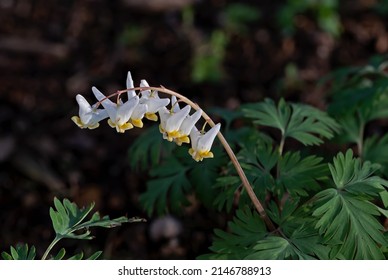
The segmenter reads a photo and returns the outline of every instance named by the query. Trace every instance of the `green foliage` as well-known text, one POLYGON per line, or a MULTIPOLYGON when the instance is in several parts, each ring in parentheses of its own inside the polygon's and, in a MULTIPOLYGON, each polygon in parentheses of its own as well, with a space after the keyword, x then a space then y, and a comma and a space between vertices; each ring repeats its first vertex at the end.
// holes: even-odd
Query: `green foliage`
POLYGON ((246 207, 236 211, 236 216, 228 225, 230 229, 230 232, 225 232, 221 230, 215 230, 215 236, 213 244, 209 249, 215 253, 205 255, 198 257, 201 259, 243 259, 252 253, 255 242, 263 238, 267 235, 266 229, 264 224, 257 213, 246 207))
POLYGON ((244 107, 243 111, 246 117, 254 119, 254 123, 261 125, 273 127, 279 129, 283 139, 290 137, 295 139, 305 145, 318 145, 323 143, 323 141, 320 137, 329 139, 333 137, 335 132, 338 131, 339 127, 335 120, 330 117, 326 113, 308 105, 290 103, 289 105, 282 98, 276 106, 272 99, 267 99, 263 102, 253 104, 249 104, 244 107))
POLYGON ((122 217, 114 219, 110 219, 109 216, 100 217, 99 213, 95 212, 89 220, 84 221, 94 207, 94 203, 85 208, 78 208, 76 204, 71 202, 67 199, 64 199, 62 203, 58 198, 54 198, 54 203, 56 210, 50 207, 50 215, 57 239, 67 238, 88 240, 93 238, 89 229, 92 227, 99 227, 110 228, 120 226, 122 223, 133 222, 139 219, 129 219, 125 217, 122 217), (78 231, 84 231, 81 233, 78 231))
POLYGON ((364 143, 364 147, 362 151, 362 157, 363 159, 374 163, 378 163, 380 168, 379 169, 382 174, 386 177, 388 177, 388 134, 386 134, 380 138, 376 135, 373 136, 366 139, 364 143))
MULTIPOLYGON (((236 217, 228 224, 230 233, 219 230, 215 230, 215 237, 212 246, 209 248, 213 253, 200 256, 200 259, 318 259, 328 259, 329 253, 329 249, 322 244, 322 240, 314 229, 303 224, 295 229, 289 236, 278 236, 268 232, 267 231, 263 222, 255 211, 253 212, 247 208, 236 211, 236 217)), ((289 218, 295 208, 292 209, 286 216, 289 218)), ((294 225, 298 225, 295 221, 291 221, 294 225)))
POLYGON ((138 137, 136 139, 129 149, 129 162, 132 168, 139 170, 145 170, 151 167, 155 166, 161 162, 165 155, 170 155, 174 147, 165 141, 160 137, 159 129, 156 125, 151 127, 146 130, 145 128, 143 133, 138 137))
POLYGON ((380 249, 381 244, 386 246, 387 242, 382 233, 384 228, 375 217, 380 215, 379 208, 371 202, 371 199, 378 196, 388 185, 386 181, 377 176, 372 176, 377 168, 368 162, 361 163, 360 159, 355 159, 351 150, 348 150, 345 156, 341 152, 334 160, 333 164, 329 165, 333 180, 336 188, 329 188, 318 193, 315 197, 316 208, 312 214, 318 218, 316 226, 319 230, 320 234, 324 236, 326 242, 333 244, 337 254, 340 254, 349 259, 381 259, 384 257, 380 249))
POLYGON ((288 35, 292 35, 296 31, 295 24, 295 19, 298 15, 303 14, 307 15, 311 11, 318 25, 322 30, 335 37, 340 35, 341 31, 341 25, 338 12, 337 13, 339 1, 335 0, 308 0, 304 1, 296 0, 288 0, 286 4, 278 11, 277 18, 278 23, 282 29, 284 33, 288 35))
POLYGON ((10 246, 10 254, 6 252, 2 252, 1 257, 5 260, 34 260, 36 256, 36 250, 34 246, 31 246, 30 250, 27 244, 19 244, 15 246, 17 247, 10 246))
POLYGON ((190 183, 186 176, 187 168, 176 159, 172 157, 163 164, 153 169, 150 173, 150 175, 158 178, 147 181, 147 191, 141 195, 140 200, 141 203, 147 211, 150 216, 156 207, 158 214, 166 212, 168 203, 167 198, 168 196, 170 199, 170 205, 173 210, 177 211, 182 205, 187 203, 185 198, 185 194, 190 188, 190 183))
MULTIPOLYGON (((114 219, 111 219, 107 216, 101 217, 97 211, 88 219, 86 219, 93 209, 94 207, 94 203, 85 208, 79 208, 76 204, 71 202, 67 199, 61 201, 55 197, 54 202, 55 209, 50 207, 50 215, 55 233, 55 237, 44 253, 42 259, 46 259, 53 248, 61 239, 67 238, 88 240, 93 238, 89 229, 93 227, 99 227, 110 228, 119 226, 123 223, 141 221, 144 219, 122 217, 114 219)), ((15 249, 12 245, 10 248, 10 253, 4 252, 1 255, 4 260, 33 260, 36 256, 36 250, 34 246, 29 247, 27 244, 18 244, 15 249)), ((54 260, 61 260, 65 258, 66 252, 65 248, 61 248, 55 256, 49 257, 54 260)), ((83 251, 66 259, 71 260, 81 260, 84 256, 83 251)), ((89 260, 95 260, 101 255, 102 251, 97 251, 87 258, 89 260)))
MULTIPOLYGON (((123 223, 132 222, 143 221, 142 219, 134 218, 121 217, 114 219, 110 219, 109 216, 105 216, 101 217, 99 213, 95 212, 90 219, 86 219, 93 209, 94 207, 94 203, 85 208, 79 208, 76 204, 71 202, 67 199, 64 199, 62 203, 58 198, 54 198, 54 205, 56 209, 50 208, 50 215, 54 230, 56 234, 54 239, 47 249, 42 259, 46 259, 49 253, 56 243, 65 238, 88 240, 92 239, 90 228, 95 227, 111 228, 119 226, 123 223)), ((65 250, 61 249, 53 259, 62 259, 65 254, 65 250)), ((82 252, 68 259, 83 259, 83 254, 82 252)), ((87 259, 95 259, 100 256, 101 252, 97 252, 87 259)))
POLYGON ((225 154, 216 147, 215 158, 198 163, 192 160, 183 149, 173 148, 167 152, 152 151, 153 141, 142 141, 132 155, 131 161, 151 165, 150 173, 151 179, 147 183, 147 190, 141 197, 141 202, 149 215, 155 212, 159 214, 169 211, 178 212, 188 202, 187 196, 193 193, 206 208, 229 212, 234 216, 225 229, 214 229, 214 239, 209 253, 198 257, 202 259, 382 259, 388 258, 388 237, 384 227, 388 213, 388 166, 388 133, 384 133, 387 124, 382 121, 388 117, 388 91, 387 64, 382 58, 374 58, 368 66, 341 69, 321 81, 332 88, 327 112, 305 104, 287 102, 282 98, 277 102, 268 98, 258 103, 244 104, 241 110, 233 112, 223 109, 215 109, 211 112, 224 119, 222 132, 235 152, 238 161, 272 225, 259 214, 233 163, 225 159, 225 154))
POLYGON ((203 44, 197 51, 193 59, 192 73, 191 76, 192 80, 197 83, 206 82, 216 82, 220 80, 223 76, 223 69, 222 65, 225 54, 225 50, 228 42, 228 38, 225 32, 221 30, 214 30, 211 35, 209 41, 203 43, 203 44))
POLYGON ((246 25, 253 22, 257 21, 260 17, 260 12, 257 8, 241 3, 232 3, 228 5, 224 10, 224 14, 225 28, 233 32, 239 33, 248 31, 246 25))
MULTIPOLYGON (((267 143, 259 142, 255 145, 243 147, 237 155, 258 197, 264 200, 268 193, 279 198, 280 198, 286 193, 292 196, 307 196, 309 192, 319 189, 319 182, 327 179, 329 171, 326 164, 322 163, 322 158, 313 155, 302 158, 299 152, 288 152, 283 155, 279 155, 278 150, 267 143)), ((241 183, 233 168, 229 168, 230 172, 223 177, 218 178, 215 187, 220 189, 216 198, 215 203, 220 211, 224 206, 230 212, 234 197, 230 194, 237 192, 241 183)), ((247 203, 248 199, 247 192, 243 191, 240 195, 240 201, 242 204, 247 203)))
MULTIPOLYGON (((188 154, 186 149, 175 149, 175 155, 171 155, 167 158, 158 166, 151 169, 150 173, 151 179, 147 183, 147 189, 140 197, 140 202, 150 216, 155 211, 159 214, 165 213, 170 210, 176 213, 180 212, 181 208, 189 203, 186 198, 188 194, 194 192, 206 207, 211 207, 216 192, 211 188, 218 176, 219 168, 225 164, 225 156, 220 148, 213 147, 215 158, 198 163, 194 161, 188 154)), ((169 143, 171 146, 176 144, 169 143)))

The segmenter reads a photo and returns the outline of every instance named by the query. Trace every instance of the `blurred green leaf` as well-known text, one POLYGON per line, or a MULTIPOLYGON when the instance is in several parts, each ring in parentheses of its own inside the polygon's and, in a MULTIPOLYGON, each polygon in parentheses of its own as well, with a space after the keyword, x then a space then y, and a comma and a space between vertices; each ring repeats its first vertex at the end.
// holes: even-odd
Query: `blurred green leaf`
POLYGON ((370 137, 365 140, 363 152, 362 157, 365 161, 369 161, 373 163, 377 163, 380 164, 380 172, 386 176, 387 178, 388 176, 388 134, 386 134, 381 138, 376 135, 370 137))
POLYGON ((216 82, 220 81, 224 74, 222 65, 225 53, 225 49, 228 42, 228 38, 225 33, 221 30, 216 30, 212 32, 209 42, 204 42, 202 46, 197 49, 194 56, 192 64, 192 71, 191 76, 192 80, 196 83, 207 82, 216 82))
POLYGON ((147 191, 140 196, 140 202, 148 213, 151 216, 155 209, 159 215, 168 210, 168 205, 170 205, 172 209, 177 210, 183 205, 187 203, 185 196, 187 191, 191 189, 191 184, 187 177, 186 171, 187 173, 188 168, 179 162, 176 158, 172 156, 165 162, 159 166, 151 170, 150 175, 155 178, 148 181, 147 184, 147 191))
POLYGON ((10 246, 10 254, 6 252, 2 252, 1 257, 5 260, 34 260, 36 256, 36 250, 34 246, 31 246, 30 250, 28 244, 17 244, 16 247, 10 246))
POLYGON ((232 3, 227 5, 224 11, 224 17, 226 28, 234 32, 238 32, 239 34, 243 33, 247 31, 247 24, 257 21, 260 17, 261 13, 256 7, 252 6, 242 3, 232 3))
POLYGON ((170 155, 175 146, 168 142, 163 140, 160 134, 158 126, 156 125, 151 127, 143 130, 142 134, 137 137, 131 146, 129 150, 129 161, 132 168, 139 170, 145 170, 160 163, 163 157, 170 155))

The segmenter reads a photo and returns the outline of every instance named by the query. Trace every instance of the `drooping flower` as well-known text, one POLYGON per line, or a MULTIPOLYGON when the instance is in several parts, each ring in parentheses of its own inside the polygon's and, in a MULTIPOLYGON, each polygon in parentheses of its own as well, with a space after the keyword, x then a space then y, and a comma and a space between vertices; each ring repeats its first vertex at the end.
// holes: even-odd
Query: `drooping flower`
POLYGON ((99 109, 95 108, 89 104, 85 98, 81 95, 79 93, 76 97, 76 100, 79 106, 79 116, 73 116, 71 119, 76 125, 83 129, 85 128, 94 129, 98 127, 99 127, 99 121, 100 121, 108 117, 107 111, 103 109, 99 109))
MULTIPOLYGON (((157 91, 146 90, 142 90, 141 93, 140 104, 144 104, 147 105, 147 110, 145 113, 145 117, 150 120, 155 121, 159 120, 156 114, 161 108, 166 106, 169 104, 170 100, 167 98, 159 98, 158 93, 157 91)), ((149 83, 145 80, 141 80, 140 87, 149 87, 149 83)))
POLYGON ((177 145, 181 146, 183 142, 184 143, 190 143, 190 139, 189 136, 191 131, 197 122, 200 118, 202 114, 202 110, 198 110, 192 115, 187 115, 185 119, 183 121, 178 131, 179 132, 179 136, 175 137, 174 140, 175 141, 177 145))
POLYGON ((141 128, 143 127, 143 122, 142 120, 146 113, 148 109, 148 108, 147 104, 141 104, 139 103, 135 108, 130 118, 130 122, 136 127, 141 128))
POLYGON ((182 136, 179 130, 182 124, 188 114, 189 114, 191 107, 188 105, 183 108, 184 109, 177 111, 179 112, 172 112, 172 110, 168 110, 166 107, 162 107, 159 111, 160 121, 159 129, 162 134, 163 134, 163 138, 166 139, 171 142, 175 139, 178 138, 182 137, 182 136))
MULTIPOLYGON (((133 125, 133 126, 141 128, 143 127, 143 123, 142 120, 144 116, 148 110, 148 108, 147 104, 140 104, 140 100, 139 99, 139 103, 135 108, 131 116, 130 121, 133 125)), ((126 83, 126 88, 129 89, 134 88, 134 85, 131 73, 132 72, 128 71, 126 83)), ((129 100, 135 96, 136 96, 136 92, 132 89, 127 91, 128 99, 129 100)))
POLYGON ((116 132, 123 133, 128 130, 134 127, 129 121, 133 112, 135 108, 139 102, 139 96, 135 96, 123 103, 120 99, 117 104, 113 102, 109 99, 95 87, 93 87, 92 90, 95 96, 101 103, 107 112, 109 116, 108 124, 113 128, 116 128, 116 132))
POLYGON ((191 142, 192 146, 189 150, 189 153, 196 162, 201 161, 205 158, 213 158, 214 154, 210 151, 215 138, 220 129, 220 124, 217 124, 208 131, 207 132, 203 134, 195 127, 194 126, 190 134, 191 142))

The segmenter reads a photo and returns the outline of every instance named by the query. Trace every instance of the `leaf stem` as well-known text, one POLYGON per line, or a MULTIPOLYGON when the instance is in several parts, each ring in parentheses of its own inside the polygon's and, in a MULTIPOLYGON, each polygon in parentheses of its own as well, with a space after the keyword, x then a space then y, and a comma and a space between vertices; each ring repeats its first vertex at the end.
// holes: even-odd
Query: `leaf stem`
MULTIPOLYGON (((218 137, 220 141, 231 160, 241 180, 243 185, 255 207, 260 216, 265 223, 267 227, 271 232, 277 230, 273 223, 268 216, 262 204, 256 195, 239 162, 236 156, 225 138, 221 132, 218 132, 218 137)), ((200 106, 184 96, 178 93, 171 90, 165 88, 162 86, 160 87, 137 87, 118 91, 114 94, 110 95, 109 97, 126 92, 129 90, 153 90, 165 93, 166 94, 175 96, 196 110, 201 110, 200 106)), ((202 116, 205 120, 212 128, 215 124, 211 118, 202 110, 202 116)))
POLYGON ((45 260, 47 257, 49 253, 56 244, 56 243, 62 239, 61 237, 56 236, 52 242, 50 244, 43 255, 41 260, 45 260))

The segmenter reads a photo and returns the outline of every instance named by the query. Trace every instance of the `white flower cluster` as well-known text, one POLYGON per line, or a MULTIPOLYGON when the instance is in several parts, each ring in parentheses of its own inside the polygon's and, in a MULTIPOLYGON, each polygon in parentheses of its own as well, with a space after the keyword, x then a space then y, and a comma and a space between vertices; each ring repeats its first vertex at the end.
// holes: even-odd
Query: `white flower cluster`
MULTIPOLYGON (((91 106, 83 96, 79 94, 76 96, 76 100, 79 105, 79 116, 74 116, 71 118, 75 124, 81 128, 85 128, 94 129, 98 127, 101 120, 108 118, 108 124, 118 132, 122 133, 134 127, 143 127, 143 118, 153 121, 158 121, 157 113, 159 114, 160 122, 159 129, 165 139, 171 142, 173 141, 178 145, 191 142, 191 147, 188 151, 195 161, 201 161, 205 158, 212 158, 214 155, 210 150, 216 136, 220 129, 220 124, 217 124, 205 133, 198 130, 195 126, 202 114, 202 110, 198 110, 190 116, 191 107, 188 105, 181 109, 175 96, 171 96, 171 105, 169 110, 166 106, 170 104, 170 98, 159 98, 157 91, 146 89, 140 91, 139 95, 136 94, 135 90, 131 90, 134 86, 131 74, 129 71, 126 82, 127 90, 127 101, 123 102, 121 98, 117 98, 117 102, 113 102, 95 87, 92 90, 98 102, 91 106), (101 103, 103 109, 98 108, 101 103)), ((140 87, 145 88, 149 87, 147 81, 141 80, 140 87)))

